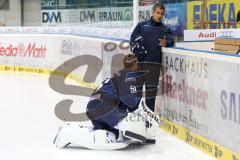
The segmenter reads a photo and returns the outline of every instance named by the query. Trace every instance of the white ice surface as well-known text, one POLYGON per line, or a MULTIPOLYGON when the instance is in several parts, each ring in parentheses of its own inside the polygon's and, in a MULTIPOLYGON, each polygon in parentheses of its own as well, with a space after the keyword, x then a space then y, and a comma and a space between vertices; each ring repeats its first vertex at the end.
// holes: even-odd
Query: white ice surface
POLYGON ((39 75, 8 73, 0 72, 0 156, 2 160, 83 160, 92 159, 105 160, 109 159, 120 160, 151 160, 155 159, 160 160, 209 160, 213 159, 202 152, 194 148, 182 141, 170 135, 159 129, 157 135, 157 142, 155 145, 135 146, 131 148, 117 151, 96 151, 84 149, 57 149, 52 143, 58 128, 62 121, 57 118, 54 113, 55 105, 63 99, 73 99, 74 103, 71 111, 76 113, 84 111, 88 98, 84 97, 59 94, 50 88, 48 82, 48 76, 37 76, 39 75))

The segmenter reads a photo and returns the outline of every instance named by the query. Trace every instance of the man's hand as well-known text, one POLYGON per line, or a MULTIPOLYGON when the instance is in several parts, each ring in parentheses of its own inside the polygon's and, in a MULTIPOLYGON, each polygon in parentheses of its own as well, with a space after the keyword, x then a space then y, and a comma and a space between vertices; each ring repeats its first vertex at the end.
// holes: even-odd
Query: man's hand
POLYGON ((159 39, 160 43, 158 44, 162 47, 166 47, 167 45, 167 41, 164 39, 159 39))

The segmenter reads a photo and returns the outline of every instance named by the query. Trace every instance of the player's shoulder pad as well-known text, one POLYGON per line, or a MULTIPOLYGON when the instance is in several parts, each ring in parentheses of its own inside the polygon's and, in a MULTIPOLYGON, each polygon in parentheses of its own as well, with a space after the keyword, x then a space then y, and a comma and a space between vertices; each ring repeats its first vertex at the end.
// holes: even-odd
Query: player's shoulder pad
POLYGON ((135 82, 136 80, 136 73, 134 72, 126 72, 125 78, 125 82, 131 82, 129 81, 135 82))

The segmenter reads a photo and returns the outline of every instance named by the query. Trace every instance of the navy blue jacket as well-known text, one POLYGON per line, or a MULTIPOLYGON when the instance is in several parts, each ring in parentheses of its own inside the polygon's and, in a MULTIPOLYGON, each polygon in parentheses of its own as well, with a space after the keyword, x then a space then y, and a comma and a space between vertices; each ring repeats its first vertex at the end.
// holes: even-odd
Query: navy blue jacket
POLYGON ((167 47, 170 47, 174 45, 174 34, 171 29, 161 22, 155 22, 151 17, 151 19, 144 21, 138 23, 133 32, 131 35, 130 43, 131 45, 134 44, 134 39, 135 41, 136 37, 141 36, 143 37, 143 45, 144 47, 147 51, 146 55, 142 58, 141 56, 141 60, 137 54, 138 53, 133 53, 139 58, 137 59, 141 62, 147 61, 148 62, 152 62, 161 63, 162 55, 161 50, 161 46, 159 46, 160 41, 158 40, 160 39, 164 39, 164 37, 167 41, 167 47))
POLYGON ((126 117, 128 112, 132 112, 138 108, 138 104, 140 103, 140 99, 137 94, 136 83, 136 72, 131 72, 133 71, 126 69, 124 69, 116 73, 114 73, 112 77, 107 79, 96 89, 92 95, 90 100, 87 106, 87 116, 93 121, 103 121, 107 124, 112 128, 120 121, 125 117, 126 117))

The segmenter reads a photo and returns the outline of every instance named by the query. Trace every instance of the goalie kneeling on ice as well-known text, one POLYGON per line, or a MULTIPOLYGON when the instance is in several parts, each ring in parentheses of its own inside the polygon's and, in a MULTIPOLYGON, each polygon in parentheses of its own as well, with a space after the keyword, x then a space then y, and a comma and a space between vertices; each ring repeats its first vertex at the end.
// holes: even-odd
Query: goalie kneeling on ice
POLYGON ((54 144, 59 148, 68 147, 66 146, 75 147, 81 147, 96 150, 113 150, 125 148, 131 144, 135 143, 139 143, 143 144, 148 143, 155 143, 154 131, 157 123, 152 118, 155 116, 150 116, 151 114, 154 115, 154 114, 151 110, 147 108, 143 101, 139 105, 139 109, 138 109, 132 113, 128 113, 127 117, 126 117, 114 127, 120 131, 118 137, 113 133, 109 131, 105 130, 94 130, 92 126, 82 126, 75 123, 70 124, 66 124, 60 127, 58 132, 54 140, 54 144))

